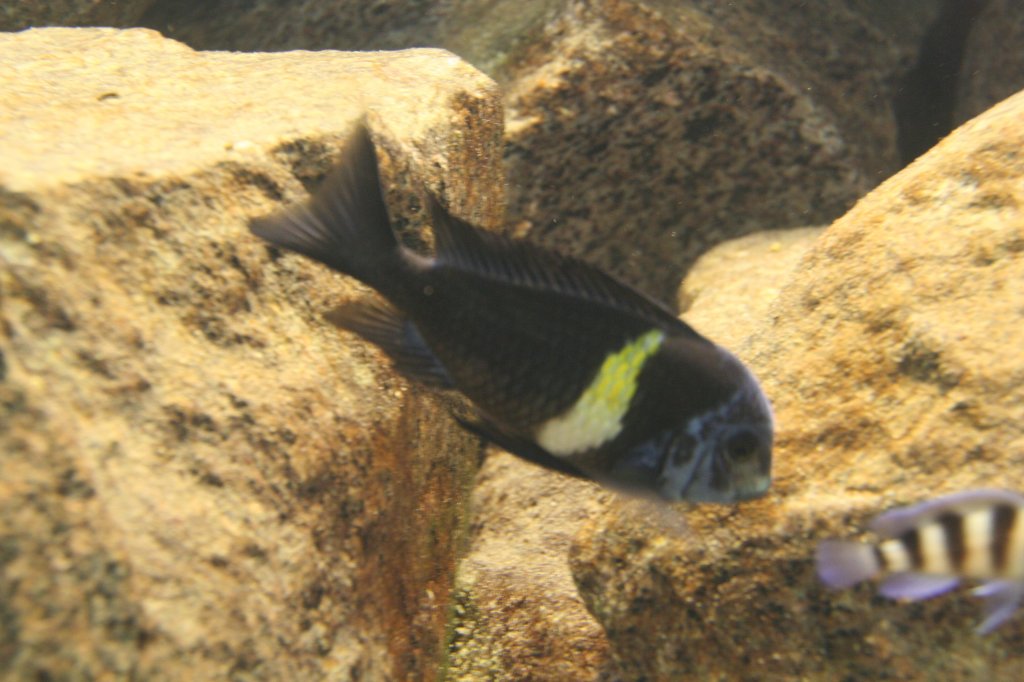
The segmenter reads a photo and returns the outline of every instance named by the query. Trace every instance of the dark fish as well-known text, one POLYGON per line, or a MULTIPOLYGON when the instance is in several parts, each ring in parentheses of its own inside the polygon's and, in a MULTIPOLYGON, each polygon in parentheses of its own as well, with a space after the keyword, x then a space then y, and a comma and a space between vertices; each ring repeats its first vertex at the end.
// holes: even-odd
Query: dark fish
POLYGON ((965 578, 985 581, 973 594, 985 598, 985 618, 977 631, 987 633, 1001 625, 1015 612, 1024 593, 1024 496, 1009 491, 980 489, 955 493, 916 505, 885 512, 872 522, 869 528, 883 539, 876 544, 831 540, 822 542, 817 549, 818 576, 831 588, 842 589, 879 575, 886 575, 879 589, 884 596, 895 599, 919 600, 936 596, 954 588, 965 578))
POLYGON ((773 425, 769 404, 752 374, 733 355, 698 334, 665 307, 581 261, 526 243, 482 231, 448 213, 432 195, 426 198, 436 238, 436 257, 423 257, 398 244, 391 228, 380 184, 374 146, 367 128, 361 124, 344 147, 341 161, 308 203, 251 222, 252 231, 270 243, 301 253, 376 289, 388 302, 352 303, 330 314, 331 322, 381 347, 401 373, 424 384, 463 392, 478 410, 479 420, 463 426, 528 461, 634 492, 653 492, 668 500, 731 502, 762 496, 769 486, 773 425))

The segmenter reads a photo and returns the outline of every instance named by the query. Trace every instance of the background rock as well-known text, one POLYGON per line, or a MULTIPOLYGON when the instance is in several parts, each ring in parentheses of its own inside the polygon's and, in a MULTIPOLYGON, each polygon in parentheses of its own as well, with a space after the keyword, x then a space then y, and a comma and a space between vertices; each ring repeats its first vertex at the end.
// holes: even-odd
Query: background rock
MULTIPOLYGON (((507 162, 514 230, 585 257, 667 300, 694 259, 713 244, 741 233, 831 221, 867 190, 931 146, 954 125, 1024 86, 1018 51, 1000 47, 1018 44, 1019 4, 1004 0, 829 1, 808 14, 802 1, 632 0, 460 0, 445 3, 332 0, 221 0, 192 3, 153 1, 138 21, 200 49, 261 50, 314 49, 388 49, 434 45, 449 48, 500 80, 506 89, 509 126, 507 162)), ((75 24, 80 13, 70 12, 67 21, 75 24)))
POLYGON ((783 285, 789 281, 805 253, 825 229, 821 227, 805 227, 785 230, 774 230, 752 234, 725 242, 712 248, 696 262, 687 275, 678 293, 678 307, 687 321, 698 328, 701 333, 728 348, 738 347, 762 323, 783 285))
POLYGON ((1024 141, 1024 96, 1021 92, 961 128, 926 155, 870 194, 815 242, 781 294, 768 321, 742 350, 772 397, 778 424, 775 483, 768 497, 741 506, 686 509, 686 533, 670 533, 659 523, 642 523, 613 503, 575 539, 570 566, 585 602, 605 628, 625 679, 729 678, 788 679, 1018 679, 1024 665, 1020 619, 984 639, 969 631, 978 621, 978 603, 963 593, 909 606, 875 597, 874 585, 834 594, 819 586, 811 563, 816 542, 828 536, 855 536, 871 517, 885 509, 972 486, 1024 487, 1024 211, 1024 166, 1019 151, 1024 141))
POLYGON ((1008 97, 1024 86, 1024 4, 1011 0, 987 0, 968 37, 963 62, 959 72, 955 117, 956 123, 962 123, 979 114, 996 102, 1008 97))
POLYGON ((442 45, 437 36, 441 22, 460 3, 423 0, 407 0, 400 2, 384 0, 293 0, 283 3, 276 0, 214 0, 200 3, 182 2, 160 2, 154 2, 141 21, 143 25, 156 29, 200 49, 243 51, 266 51, 334 49, 361 50, 383 50, 442 45))
MULTIPOLYGON (((1013 64, 1019 2, 973 0, 858 0, 820 3, 811 14, 802 2, 627 1, 571 2, 563 0, 420 2, 225 0, 191 3, 172 1, 85 4, 47 14, 53 3, 22 3, 0 10, 0 23, 15 11, 32 11, 4 28, 43 23, 130 23, 141 6, 150 5, 140 22, 205 49, 385 48, 446 45, 504 83, 508 108, 511 229, 583 255, 670 300, 680 275, 702 250, 722 239, 766 226, 781 228, 827 220, 910 157, 903 143, 917 130, 926 148, 953 125, 1024 84, 1013 64), (936 104, 927 94, 890 110, 913 83, 927 37, 945 31, 943 7, 986 5, 966 43, 964 65, 941 123, 928 118, 936 104), (102 4, 129 13, 116 17, 91 15, 102 4), (696 86, 712 94, 708 100, 691 97, 696 86)), ((585 486, 573 493, 532 481, 539 494, 516 490, 530 468, 502 455, 487 465, 475 498, 481 509, 473 528, 483 547, 467 559, 460 599, 478 642, 454 633, 453 670, 483 671, 492 659, 503 674, 518 660, 524 674, 542 676, 545 665, 570 677, 606 671, 606 647, 567 586, 561 555, 572 529, 554 530, 554 520, 575 515, 540 503, 546 497, 588 509, 596 494, 585 486), (559 566, 560 576, 537 583, 560 588, 553 613, 525 581, 515 588, 508 567, 518 563, 528 578, 535 565, 559 566), (531 540, 517 548, 487 506, 497 498, 512 530, 544 526, 545 550, 531 540), (531 648, 551 657, 523 658, 531 648)), ((125 123, 82 159, 67 131, 42 130, 25 148, 49 151, 52 139, 65 140, 64 164, 45 168, 55 178, 96 156, 111 177, 135 177, 142 155, 172 165, 186 144, 216 167, 225 156, 251 163, 250 135, 207 136, 206 131, 280 120, 284 109, 297 123, 314 117, 313 126, 285 128, 297 143, 274 147, 273 157, 309 188, 323 172, 350 119, 357 93, 311 77, 298 83, 269 68, 266 80, 246 72, 253 89, 235 81, 204 89, 192 87, 201 73, 176 73, 178 103, 209 95, 201 111, 222 111, 227 97, 245 102, 252 115, 210 121, 183 106, 171 120, 177 146, 133 131, 161 125, 146 107, 168 116, 167 85, 147 76, 135 80, 134 106, 117 105, 125 123), (160 95, 155 104, 138 96, 151 88, 160 95)), ((473 146, 495 134, 486 115, 485 130, 468 130, 465 147, 441 125, 442 143, 402 131, 410 114, 428 129, 432 104, 408 106, 409 78, 374 92, 374 105, 396 105, 375 122, 395 191, 388 197, 408 242, 419 245, 417 184, 422 177, 435 188, 478 172, 491 151, 473 146)), ((760 305, 785 278, 780 274, 757 292, 743 284, 749 273, 703 287, 686 318, 727 346, 748 335, 748 306, 760 305)), ((169 202, 175 211, 206 216, 201 204, 227 187, 240 198, 214 209, 257 214, 274 202, 243 181, 216 179, 205 194, 191 176, 186 187, 154 181, 144 203, 169 202)), ((490 177, 453 187, 448 195, 460 212, 492 227, 501 224, 501 202, 490 177)), ((293 305, 308 305, 308 317, 280 330, 287 334, 319 324, 316 314, 350 289, 331 278, 313 280, 322 290, 311 294, 305 281, 288 290, 293 305)), ((191 318, 207 320, 201 298, 224 276, 223 251, 211 249, 209 271, 197 279, 201 294, 190 294, 191 318)), ((17 195, 3 196, 9 215, 28 224, 38 207, 17 195)), ((93 96, 115 104, 114 92, 83 93, 76 114, 91 128, 93 96)), ((301 196, 299 186, 268 172, 287 197, 301 196)), ((380 356, 365 354, 376 381, 396 381, 377 368, 380 356)), ((764 268, 774 269, 791 249, 765 256, 764 268)), ((83 72, 61 67, 51 76, 75 80, 83 72)), ((119 78, 131 79, 134 71, 110 68, 119 78)), ((478 117, 467 114, 456 128, 474 124, 478 117)), ((376 69, 376 58, 366 58, 363 71, 376 69)), ((201 65, 228 63, 210 55, 201 65)), ((428 414, 435 408, 409 397, 428 414)))
POLYGON ((499 163, 501 112, 494 83, 450 54, 435 49, 391 54, 298 53, 275 55, 201 54, 149 31, 47 29, 0 36, 0 63, 18 65, 0 74, 0 404, 0 677, 15 679, 356 679, 430 679, 441 660, 457 548, 466 526, 469 485, 477 464, 478 444, 447 417, 447 409, 402 383, 369 346, 324 324, 321 313, 366 290, 297 257, 283 256, 248 233, 246 220, 303 195, 324 173, 357 118, 368 108, 397 207, 418 202, 400 189, 425 184, 443 191, 462 214, 493 227, 502 215, 499 163))
POLYGON ((900 75, 912 66, 919 40, 938 9, 934 3, 827 2, 810 15, 798 3, 606 0, 595 2, 551 0, 358 5, 354 3, 239 3, 231 1, 200 6, 156 5, 143 22, 202 49, 385 48, 430 44, 447 47, 496 77, 507 89, 510 211, 517 232, 585 257, 668 301, 689 265, 709 246, 740 233, 830 221, 901 164, 891 101, 900 75))
MULTIPOLYGON (((861 38, 878 42, 862 52, 881 62, 865 70, 850 68, 859 78, 833 85, 849 89, 848 112, 858 110, 857 136, 845 128, 839 113, 814 88, 821 80, 800 80, 795 58, 787 62, 776 49, 777 43, 796 44, 795 37, 758 31, 736 34, 733 23, 755 24, 753 7, 722 17, 697 7, 610 0, 597 3, 570 3, 521 59, 508 92, 510 212, 519 222, 517 229, 549 244, 574 251, 664 300, 671 300, 686 269, 711 245, 742 233, 831 220, 873 185, 872 176, 897 169, 893 121, 877 122, 878 100, 862 101, 856 93, 894 68, 901 55, 871 32, 861 38)), ((760 28, 772 21, 773 13, 757 17, 760 28)), ((838 26, 832 40, 840 43, 844 35, 838 26)))
POLYGON ((54 0, 44 2, 18 1, 0 4, 0 31, 16 31, 32 27, 57 26, 137 26, 148 8, 154 4, 154 0, 54 0))

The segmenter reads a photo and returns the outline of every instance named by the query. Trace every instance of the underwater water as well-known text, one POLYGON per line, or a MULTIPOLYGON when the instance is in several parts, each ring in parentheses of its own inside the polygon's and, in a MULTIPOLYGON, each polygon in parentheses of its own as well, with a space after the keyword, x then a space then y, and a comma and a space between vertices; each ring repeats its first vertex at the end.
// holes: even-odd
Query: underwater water
POLYGON ((938 0, 909 3, 673 0, 389 2, 322 0, 190 3, 138 1, 11 5, 0 20, 0 679, 347 679, 388 680, 1021 679, 1024 565, 1024 323, 1024 48, 1024 6, 1012 0, 938 0))

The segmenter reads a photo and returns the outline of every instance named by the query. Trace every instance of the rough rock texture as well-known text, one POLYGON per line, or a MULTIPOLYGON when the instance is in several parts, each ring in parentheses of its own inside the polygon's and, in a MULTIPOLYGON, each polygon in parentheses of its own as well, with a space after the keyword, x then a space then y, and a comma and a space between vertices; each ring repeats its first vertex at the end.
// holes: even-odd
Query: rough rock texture
POLYGON ((678 307, 685 319, 703 334, 728 348, 739 347, 766 317, 770 304, 778 297, 781 287, 788 281, 809 248, 825 229, 821 227, 805 227, 756 233, 725 242, 711 249, 694 264, 679 290, 678 307))
MULTIPOLYGON (((825 221, 899 165, 898 133, 890 107, 942 8, 961 0, 852 0, 818 3, 810 13, 800 0, 692 1, 457 0, 442 3, 408 2, 217 0, 208 3, 156 2, 140 21, 198 47, 232 49, 448 47, 508 85, 512 227, 600 263, 669 301, 675 294, 679 276, 700 251, 731 234, 825 221)), ((534 480, 532 468, 500 454, 489 460, 474 498, 479 510, 473 526, 479 546, 464 563, 457 603, 462 611, 452 638, 452 675, 519 675, 541 679, 577 679, 609 673, 607 644, 569 586, 563 557, 570 526, 599 494, 534 480), (515 533, 540 534, 517 547, 515 533), (534 580, 545 588, 543 597, 530 588, 534 580), (507 535, 497 517, 509 517, 507 535)), ((715 339, 732 346, 748 335, 755 313, 782 283, 792 250, 780 236, 781 251, 765 254, 763 269, 776 274, 751 292, 747 271, 695 272, 682 296, 688 319, 715 339)), ((991 0, 968 47, 961 102, 972 102, 971 115, 1002 96, 1013 81, 1018 2, 991 0)), ((446 150, 459 159, 432 172, 433 149, 406 138, 399 113, 376 118, 398 187, 391 200, 401 227, 418 214, 412 178, 425 174, 436 188, 462 167, 481 163, 469 146, 446 150)), ((312 78, 302 85, 294 116, 322 116, 314 144, 281 145, 275 153, 307 187, 321 174, 346 125, 336 112, 358 94, 312 78), (320 103, 303 112, 308 97, 320 103)), ((463 212, 492 226, 500 222, 489 177, 448 194, 463 212)), ((254 95, 287 92, 272 70, 265 85, 239 96, 229 83, 229 97, 244 100, 257 121, 285 105, 254 95)), ((229 134, 233 149, 203 148, 203 134, 189 141, 210 158, 247 158, 253 152, 246 135, 229 134)), ((309 326, 335 293, 327 287, 309 306, 309 326)), ((141 128, 145 105, 110 140, 141 128)), ((208 124, 187 113, 176 126, 178 134, 208 124)), ((760 247, 750 246, 750 259, 739 255, 735 268, 761 260, 760 247)), ((287 300, 312 298, 305 286, 295 286, 287 300)), ((127 140, 110 157, 132 160, 127 140)), ((198 93, 184 86, 177 91, 187 102, 198 93)), ((136 139, 151 156, 164 152, 136 139)), ((432 104, 414 106, 429 118, 432 104)), ((480 139, 481 131, 469 131, 468 142, 480 139)), ((215 92, 208 108, 222 107, 215 92)), ((381 90, 373 100, 392 99, 381 90)), ((468 115, 456 128, 477 120, 468 115)))
POLYGON ((955 119, 959 123, 976 116, 994 103, 1007 97, 1024 87, 1024 4, 1016 0, 987 0, 987 4, 972 28, 960 70, 955 119))
POLYGON ((609 650, 603 630, 585 608, 572 580, 567 559, 571 538, 585 520, 598 511, 611 495, 595 485, 549 472, 492 448, 479 474, 474 491, 471 550, 459 563, 448 679, 466 682, 478 680, 596 680, 609 671, 609 650))
POLYGON ((15 0, 0 5, 0 31, 16 31, 31 27, 54 26, 118 26, 123 27, 137 25, 149 6, 153 4, 155 0, 49 0, 43 1, 15 0))
MULTIPOLYGON (((0 75, 0 468, 0 675, 6 679, 430 679, 440 665, 457 547, 465 531, 469 487, 479 454, 478 443, 455 426, 443 407, 397 379, 371 347, 324 324, 322 312, 366 290, 297 257, 282 255, 248 233, 245 220, 305 195, 304 184, 320 179, 355 121, 365 110, 383 151, 384 173, 400 187, 425 183, 442 190, 462 214, 493 227, 502 213, 499 174, 501 111, 494 83, 450 54, 435 49, 391 54, 297 53, 266 55, 200 53, 146 30, 45 29, 0 36, 0 75)), ((396 191, 392 208, 418 200, 396 191)))
POLYGON ((1020 93, 965 125, 926 155, 874 191, 818 238, 773 307, 769 321, 741 351, 761 378, 778 415, 776 482, 767 498, 740 506, 685 509, 688 528, 682 536, 628 517, 614 504, 576 536, 571 557, 572 572, 588 606, 605 628, 625 679, 1018 679, 1024 667, 1024 624, 1019 620, 985 638, 973 634, 979 604, 964 593, 910 606, 878 599, 871 584, 841 593, 827 592, 814 577, 812 558, 816 541, 829 536, 855 536, 877 512, 942 493, 982 485, 1024 489, 1024 195, 1024 93, 1020 93))
MULTIPOLYGON (((603 630, 582 603, 570 573, 567 557, 572 537, 593 517, 612 505, 626 504, 625 513, 657 523, 667 532, 677 532, 683 518, 673 509, 655 504, 625 502, 595 485, 550 473, 503 452, 491 450, 478 476, 474 490, 471 550, 459 563, 448 679, 455 680, 620 680, 603 630)), ((681 289, 687 321, 730 347, 740 343, 767 315, 768 304, 823 228, 798 228, 749 235, 720 245, 698 260, 681 289)))
POLYGON ((453 50, 509 86, 511 207, 522 232, 589 257, 662 298, 670 298, 687 267, 710 245, 739 233, 832 220, 872 186, 931 145, 954 124, 954 106, 971 116, 1021 86, 1019 51, 1003 47, 1018 44, 1019 4, 1009 0, 831 0, 808 12, 802 0, 744 0, 740 2, 652 0, 456 0, 452 2, 354 2, 350 0, 220 0, 206 3, 154 2, 138 21, 201 49, 261 50, 308 49, 387 49, 436 45, 453 50), (986 9, 960 69, 964 40, 982 6, 986 9))
POLYGON ((510 214, 521 220, 519 230, 553 245, 575 251, 659 297, 669 300, 693 260, 712 244, 746 232, 832 220, 883 176, 898 168, 894 125, 884 97, 884 74, 891 73, 905 55, 852 13, 836 11, 833 41, 860 40, 871 47, 843 53, 863 55, 868 63, 844 64, 846 78, 801 65, 804 54, 794 53, 798 28, 801 41, 819 35, 803 26, 775 25, 775 33, 763 30, 777 15, 767 15, 756 29, 737 33, 737 26, 753 24, 758 9, 748 2, 731 13, 704 11, 699 6, 607 0, 596 3, 570 3, 522 60, 508 94, 510 214), (841 115, 831 93, 843 88, 847 98, 841 115))
POLYGON ((499 79, 507 88, 510 213, 520 233, 586 257, 666 300, 672 297, 689 264, 710 245, 736 235, 764 229, 828 222, 901 164, 891 103, 900 77, 913 64, 921 37, 939 10, 932 0, 895 3, 872 0, 825 2, 809 13, 801 2, 692 0, 684 3, 665 0, 461 0, 449 3, 288 3, 228 0, 218 3, 157 5, 144 22, 200 48, 277 49, 300 47, 386 48, 430 44, 445 46, 499 79))

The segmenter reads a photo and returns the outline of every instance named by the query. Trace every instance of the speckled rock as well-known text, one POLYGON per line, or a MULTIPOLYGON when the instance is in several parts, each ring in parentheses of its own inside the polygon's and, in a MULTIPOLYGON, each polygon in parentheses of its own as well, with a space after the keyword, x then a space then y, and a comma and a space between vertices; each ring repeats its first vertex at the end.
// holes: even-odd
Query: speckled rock
POLYGON ((739 351, 761 378, 777 415, 776 482, 767 498, 738 506, 682 509, 689 529, 681 536, 626 515, 613 503, 575 538, 570 565, 585 602, 605 628, 625 679, 1018 679, 1024 665, 1024 626, 1021 619, 985 638, 972 633, 980 606, 964 592, 909 606, 877 598, 872 584, 838 594, 824 589, 813 576, 814 545, 824 537, 856 535, 880 511, 942 493, 983 485, 1024 489, 1024 163, 1024 96, 1021 92, 965 125, 912 165, 871 193, 816 240, 774 305, 769 319, 739 351))
POLYGON ((507 95, 509 152, 510 215, 520 221, 518 229, 547 243, 579 253, 664 300, 671 300, 687 268, 712 244, 753 231, 825 223, 842 214, 858 197, 899 167, 895 122, 890 108, 891 78, 910 62, 915 46, 881 29, 845 3, 823 3, 810 15, 790 3, 652 2, 606 0, 594 3, 567 3, 566 10, 539 35, 518 64, 507 95))
POLYGON ((136 25, 154 0, 49 0, 45 2, 34 2, 22 0, 0 4, 0 31, 16 31, 32 27, 59 26, 113 26, 124 27, 136 25))
POLYGON ((386 48, 431 44, 449 48, 497 78, 507 88, 510 215, 518 232, 588 258, 664 300, 670 300, 687 268, 708 246, 741 233, 828 222, 900 165, 891 103, 898 78, 913 62, 920 38, 937 12, 936 2, 829 1, 808 13, 801 2, 691 0, 683 3, 660 0, 462 0, 450 3, 354 3, 347 1, 282 3, 261 0, 210 5, 170 3, 155 8, 144 20, 146 24, 204 49, 278 49, 304 47, 386 48))
MULTIPOLYGON (((480 445, 452 422, 446 408, 397 379, 373 348, 324 324, 321 313, 365 290, 311 263, 269 248, 247 231, 246 219, 298 198, 323 175, 357 118, 365 111, 383 154, 383 171, 398 187, 440 186, 463 214, 492 227, 502 214, 499 174, 501 111, 494 83, 446 51, 424 50, 389 54, 297 53, 270 55, 199 53, 147 30, 44 29, 0 36, 0 75, 0 470, 0 676, 6 679, 431 679, 441 662, 452 579, 480 445)), ((401 205, 418 201, 396 189, 392 209, 410 222, 401 205)))
POLYGON ((609 673, 610 657, 603 630, 585 608, 575 588, 566 560, 571 537, 588 517, 596 513, 611 494, 594 484, 555 474, 491 448, 474 487, 472 533, 469 553, 460 561, 455 596, 455 612, 450 649, 448 679, 462 682, 492 680, 596 680, 609 673))

